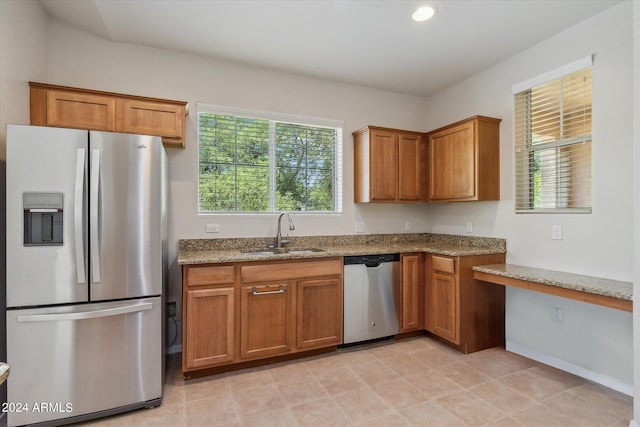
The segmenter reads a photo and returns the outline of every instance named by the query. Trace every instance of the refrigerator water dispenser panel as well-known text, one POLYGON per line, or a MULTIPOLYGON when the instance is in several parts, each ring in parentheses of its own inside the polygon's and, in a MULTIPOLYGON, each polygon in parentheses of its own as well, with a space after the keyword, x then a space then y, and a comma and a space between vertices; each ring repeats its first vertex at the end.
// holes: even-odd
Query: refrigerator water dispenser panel
POLYGON ((23 197, 24 227, 24 246, 40 246, 63 245, 63 193, 48 193, 24 192, 23 197))

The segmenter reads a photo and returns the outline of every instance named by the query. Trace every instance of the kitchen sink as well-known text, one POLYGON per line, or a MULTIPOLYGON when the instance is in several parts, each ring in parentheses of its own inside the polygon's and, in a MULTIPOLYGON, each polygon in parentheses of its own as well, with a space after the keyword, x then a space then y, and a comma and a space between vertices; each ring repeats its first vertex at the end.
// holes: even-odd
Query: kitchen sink
POLYGON ((325 249, 317 248, 283 248, 285 249, 285 253, 310 253, 323 252, 327 251, 325 249))
POLYGON ((326 249, 316 248, 300 248, 293 247, 289 248, 260 248, 241 250, 240 252, 245 254, 252 255, 260 256, 280 254, 302 254, 309 253, 324 252, 326 249))
POLYGON ((281 252, 276 252, 276 250, 266 249, 248 249, 246 250, 241 250, 240 252, 245 254, 252 255, 258 255, 256 256, 263 255, 272 255, 276 253, 280 253, 281 252))

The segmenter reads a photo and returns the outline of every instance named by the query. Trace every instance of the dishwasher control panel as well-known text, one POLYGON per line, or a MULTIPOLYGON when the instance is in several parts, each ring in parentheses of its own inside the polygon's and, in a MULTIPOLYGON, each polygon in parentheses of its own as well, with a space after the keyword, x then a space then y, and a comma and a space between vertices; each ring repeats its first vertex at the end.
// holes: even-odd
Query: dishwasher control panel
POLYGON ((348 256, 344 257, 344 266, 348 265, 363 264, 367 265, 372 264, 376 264, 378 265, 384 262, 392 262, 400 260, 400 255, 396 253, 397 254, 380 254, 370 255, 352 256, 348 256))

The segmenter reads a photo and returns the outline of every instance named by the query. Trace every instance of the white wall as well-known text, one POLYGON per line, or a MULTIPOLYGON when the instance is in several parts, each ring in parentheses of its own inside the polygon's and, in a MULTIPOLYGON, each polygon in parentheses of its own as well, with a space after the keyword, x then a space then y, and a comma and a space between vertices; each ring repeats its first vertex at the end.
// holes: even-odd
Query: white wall
MULTIPOLYGON (((276 236, 276 215, 197 215, 197 102, 344 120, 345 125, 343 147, 344 177, 344 212, 339 215, 295 215, 296 230, 291 235, 354 234, 356 219, 364 221, 368 232, 381 233, 404 232, 404 220, 412 221, 412 231, 425 231, 428 225, 424 206, 370 206, 356 207, 353 202, 353 146, 351 133, 364 125, 371 124, 414 130, 426 130, 424 118, 425 102, 423 98, 328 82, 217 61, 196 56, 126 44, 113 43, 53 20, 48 34, 49 66, 47 82, 57 84, 189 101, 192 114, 188 115, 186 149, 169 149, 170 191, 170 261, 175 260, 177 240, 183 238, 237 237, 248 236, 276 236), (204 234, 206 223, 221 224, 220 234, 204 234)), ((174 263, 172 267, 170 298, 179 300, 181 287, 179 270, 174 263)))
POLYGON ((6 123, 29 124, 29 94, 28 81, 35 80, 41 80, 46 78, 47 53, 46 47, 47 29, 47 17, 38 1, 30 0, 24 1, 18 0, 1 0, 0 5, 0 159, 6 159, 6 123))
MULTIPOLYGON (((430 205, 428 211, 431 232, 465 234, 465 221, 474 221, 474 234, 507 238, 507 262, 629 281, 633 278, 633 248, 632 239, 633 219, 632 105, 632 2, 625 1, 518 54, 428 99, 428 127, 432 128, 476 114, 501 117, 501 201, 476 204, 430 205), (593 53, 595 57, 593 69, 593 213, 589 215, 566 214, 556 215, 514 214, 513 85, 593 53), (551 240, 551 228, 555 223, 563 226, 563 241, 551 240)), ((608 384, 628 393, 632 391, 632 314, 514 289, 507 289, 507 339, 513 344, 544 357, 555 358, 574 366, 576 371, 584 369, 608 384), (551 322, 552 307, 563 308, 565 321, 561 324, 551 322)))
MULTIPOLYGON (((633 46, 634 52, 634 106, 633 110, 634 116, 634 192, 634 230, 633 234, 634 242, 634 312, 633 319, 634 341, 634 380, 635 392, 634 396, 640 396, 640 303, 640 259, 640 2, 634 2, 633 18, 634 22, 633 46)), ((634 401, 634 419, 630 424, 631 427, 636 427, 640 426, 640 399, 636 398, 634 401)))

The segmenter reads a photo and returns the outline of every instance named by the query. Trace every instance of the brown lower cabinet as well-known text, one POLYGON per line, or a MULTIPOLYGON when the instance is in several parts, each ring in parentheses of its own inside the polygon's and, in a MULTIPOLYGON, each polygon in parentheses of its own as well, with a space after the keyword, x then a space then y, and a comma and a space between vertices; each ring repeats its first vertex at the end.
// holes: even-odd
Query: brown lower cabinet
POLYGON ((504 345, 505 290, 503 286, 477 281, 473 277, 472 267, 476 265, 505 263, 505 254, 499 254, 464 256, 455 257, 431 254, 426 256, 425 269, 425 311, 424 326, 426 330, 456 346, 462 352, 469 353, 493 347, 504 345))
POLYGON ((302 350, 332 346, 342 343, 343 293, 342 279, 334 277, 309 280, 302 280, 298 282, 297 291, 297 297, 296 348, 302 350))
POLYGON ((423 329, 424 307, 424 281, 423 276, 424 264, 423 259, 425 254, 419 253, 401 254, 401 276, 400 287, 401 303, 400 318, 401 332, 408 332, 423 329))
POLYGON ((187 290, 184 305, 189 308, 185 312, 183 323, 187 325, 183 339, 183 361, 185 370, 190 370, 227 363, 235 359, 234 341, 235 331, 234 323, 235 315, 235 291, 233 287, 215 287, 217 288, 187 290))
POLYGON ((241 359, 249 359, 262 358, 284 354, 291 352, 294 346, 293 341, 293 329, 296 325, 293 321, 293 288, 296 284, 289 282, 281 282, 277 284, 263 284, 241 287, 240 355, 241 359))
POLYGON ((183 374, 187 378, 214 368, 339 345, 342 341, 343 266, 342 257, 311 260, 262 261, 238 263, 183 266, 183 374))
MULTIPOLYGON (((188 377, 220 367, 335 346, 342 344, 343 286, 343 261, 341 257, 309 260, 268 261, 203 265, 184 265, 183 273, 183 374, 188 377)), ((505 254, 462 256, 410 253, 401 255, 400 308, 401 333, 426 330, 465 353, 469 353, 492 347, 504 345, 504 322, 505 292, 503 286, 477 281, 473 277, 472 266, 505 262, 505 254)))

